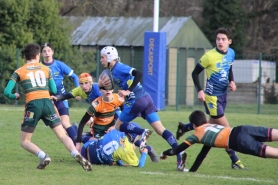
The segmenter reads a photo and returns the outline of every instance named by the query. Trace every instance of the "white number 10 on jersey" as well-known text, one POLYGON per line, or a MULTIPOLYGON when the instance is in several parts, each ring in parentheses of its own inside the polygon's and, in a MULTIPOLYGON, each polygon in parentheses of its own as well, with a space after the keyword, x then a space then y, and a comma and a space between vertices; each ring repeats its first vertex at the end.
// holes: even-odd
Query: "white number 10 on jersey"
POLYGON ((27 76, 29 77, 32 84, 32 87, 37 87, 37 86, 41 87, 45 87, 46 85, 46 78, 44 72, 40 70, 34 72, 33 71, 28 73, 27 76))

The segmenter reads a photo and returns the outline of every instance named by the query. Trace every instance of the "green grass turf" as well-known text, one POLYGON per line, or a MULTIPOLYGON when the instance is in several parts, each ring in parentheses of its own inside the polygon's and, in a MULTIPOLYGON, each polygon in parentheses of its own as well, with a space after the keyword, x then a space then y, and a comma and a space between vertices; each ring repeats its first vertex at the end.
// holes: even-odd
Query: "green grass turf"
MULTIPOLYGON (((173 185, 177 184, 198 185, 207 184, 226 185, 233 184, 235 185, 278 184, 277 170, 278 160, 270 159, 263 159, 238 153, 239 157, 244 164, 249 167, 249 170, 232 170, 230 160, 224 149, 212 149, 197 172, 195 173, 175 172, 176 162, 176 157, 169 157, 164 161, 152 163, 148 157, 145 168, 108 166, 93 166, 93 172, 85 172, 80 165, 74 161, 68 152, 56 137, 49 127, 44 126, 43 122, 40 121, 33 135, 32 141, 49 154, 52 160, 49 166, 44 170, 37 170, 36 167, 39 161, 37 157, 24 150, 20 145, 20 125, 23 114, 23 105, 17 107, 1 105, 0 110, 1 111, 0 118, 1 142, 0 149, 0 184, 19 185, 35 185, 39 184, 46 185, 50 185, 103 184, 114 184, 125 185, 136 184, 140 185, 144 184, 173 185)), ((257 115, 257 110, 255 105, 228 105, 226 114, 231 126, 246 124, 278 128, 278 124, 277 105, 264 106, 261 114, 257 115)), ((174 107, 167 107, 165 111, 158 112, 165 127, 175 134, 178 121, 182 121, 187 122, 190 112, 196 109, 204 110, 202 106, 197 107, 181 107, 176 112, 174 107)), ((153 146, 158 154, 170 147, 161 137, 154 133, 149 139, 148 144, 153 146)), ((70 114, 71 122, 75 121, 79 122, 86 110, 87 105, 83 106, 75 106, 70 109, 70 114)), ((187 162, 187 168, 190 168, 202 146, 195 144, 187 150, 188 157, 187 162)), ((138 117, 135 121, 145 128, 151 128, 146 121, 138 117)), ((177 141, 180 143, 190 132, 177 141)), ((269 145, 278 147, 278 142, 269 145)))

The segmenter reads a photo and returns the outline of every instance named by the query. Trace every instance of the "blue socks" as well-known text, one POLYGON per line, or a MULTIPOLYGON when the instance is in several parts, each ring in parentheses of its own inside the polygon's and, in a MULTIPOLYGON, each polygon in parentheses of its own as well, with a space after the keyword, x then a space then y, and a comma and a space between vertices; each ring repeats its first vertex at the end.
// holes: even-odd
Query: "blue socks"
POLYGON ((135 125, 127 123, 124 123, 120 125, 120 128, 119 128, 121 132, 129 133, 133 133, 138 135, 142 135, 145 130, 141 128, 135 126, 135 125))
MULTIPOLYGON (((176 148, 178 145, 178 144, 175 138, 171 132, 167 130, 165 130, 162 135, 162 136, 168 143, 172 148, 176 148)), ((178 166, 181 161, 181 157, 178 153, 177 158, 178 166)))
POLYGON ((162 135, 162 136, 168 143, 172 148, 174 148, 178 146, 178 144, 175 138, 171 132, 167 130, 165 130, 162 135))
POLYGON ((226 149, 227 154, 229 155, 231 160, 232 160, 232 163, 235 163, 239 160, 237 156, 235 151, 231 149, 228 150, 226 149))
POLYGON ((187 132, 193 130, 194 130, 193 125, 194 124, 188 123, 186 124, 185 125, 183 129, 183 132, 187 132))
POLYGON ((72 140, 74 143, 75 145, 74 137, 78 136, 77 135, 77 133, 74 127, 72 126, 71 126, 67 128, 66 131, 68 135, 72 140))
MULTIPOLYGON (((140 147, 141 142, 142 141, 138 140, 134 143, 136 145, 134 146, 140 147)), ((150 146, 146 144, 146 148, 148 149, 149 152, 151 149, 151 147, 150 146)))

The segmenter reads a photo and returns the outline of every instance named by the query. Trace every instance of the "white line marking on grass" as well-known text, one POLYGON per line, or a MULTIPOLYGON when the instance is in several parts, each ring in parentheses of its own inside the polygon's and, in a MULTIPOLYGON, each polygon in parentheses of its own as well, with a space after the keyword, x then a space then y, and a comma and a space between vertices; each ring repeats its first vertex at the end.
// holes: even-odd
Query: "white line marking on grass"
MULTIPOLYGON (((226 179, 238 181, 253 181, 258 182, 271 183, 275 183, 276 185, 277 181, 271 180, 265 180, 253 178, 241 178, 226 176, 216 176, 208 175, 198 174, 194 174, 190 173, 190 175, 195 177, 202 178, 220 179, 226 179)), ((159 172, 141 172, 142 174, 159 175, 164 175, 167 173, 159 172)))

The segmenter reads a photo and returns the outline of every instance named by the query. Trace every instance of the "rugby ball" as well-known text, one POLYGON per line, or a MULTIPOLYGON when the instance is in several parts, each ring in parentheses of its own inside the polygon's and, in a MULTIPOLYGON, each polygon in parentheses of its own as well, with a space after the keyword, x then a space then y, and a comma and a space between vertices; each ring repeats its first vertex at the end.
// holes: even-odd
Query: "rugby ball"
POLYGON ((110 70, 108 69, 104 69, 106 70, 103 70, 99 77, 99 81, 100 79, 104 85, 105 83, 104 87, 101 87, 107 90, 111 90, 115 88, 114 87, 113 78, 110 70))

